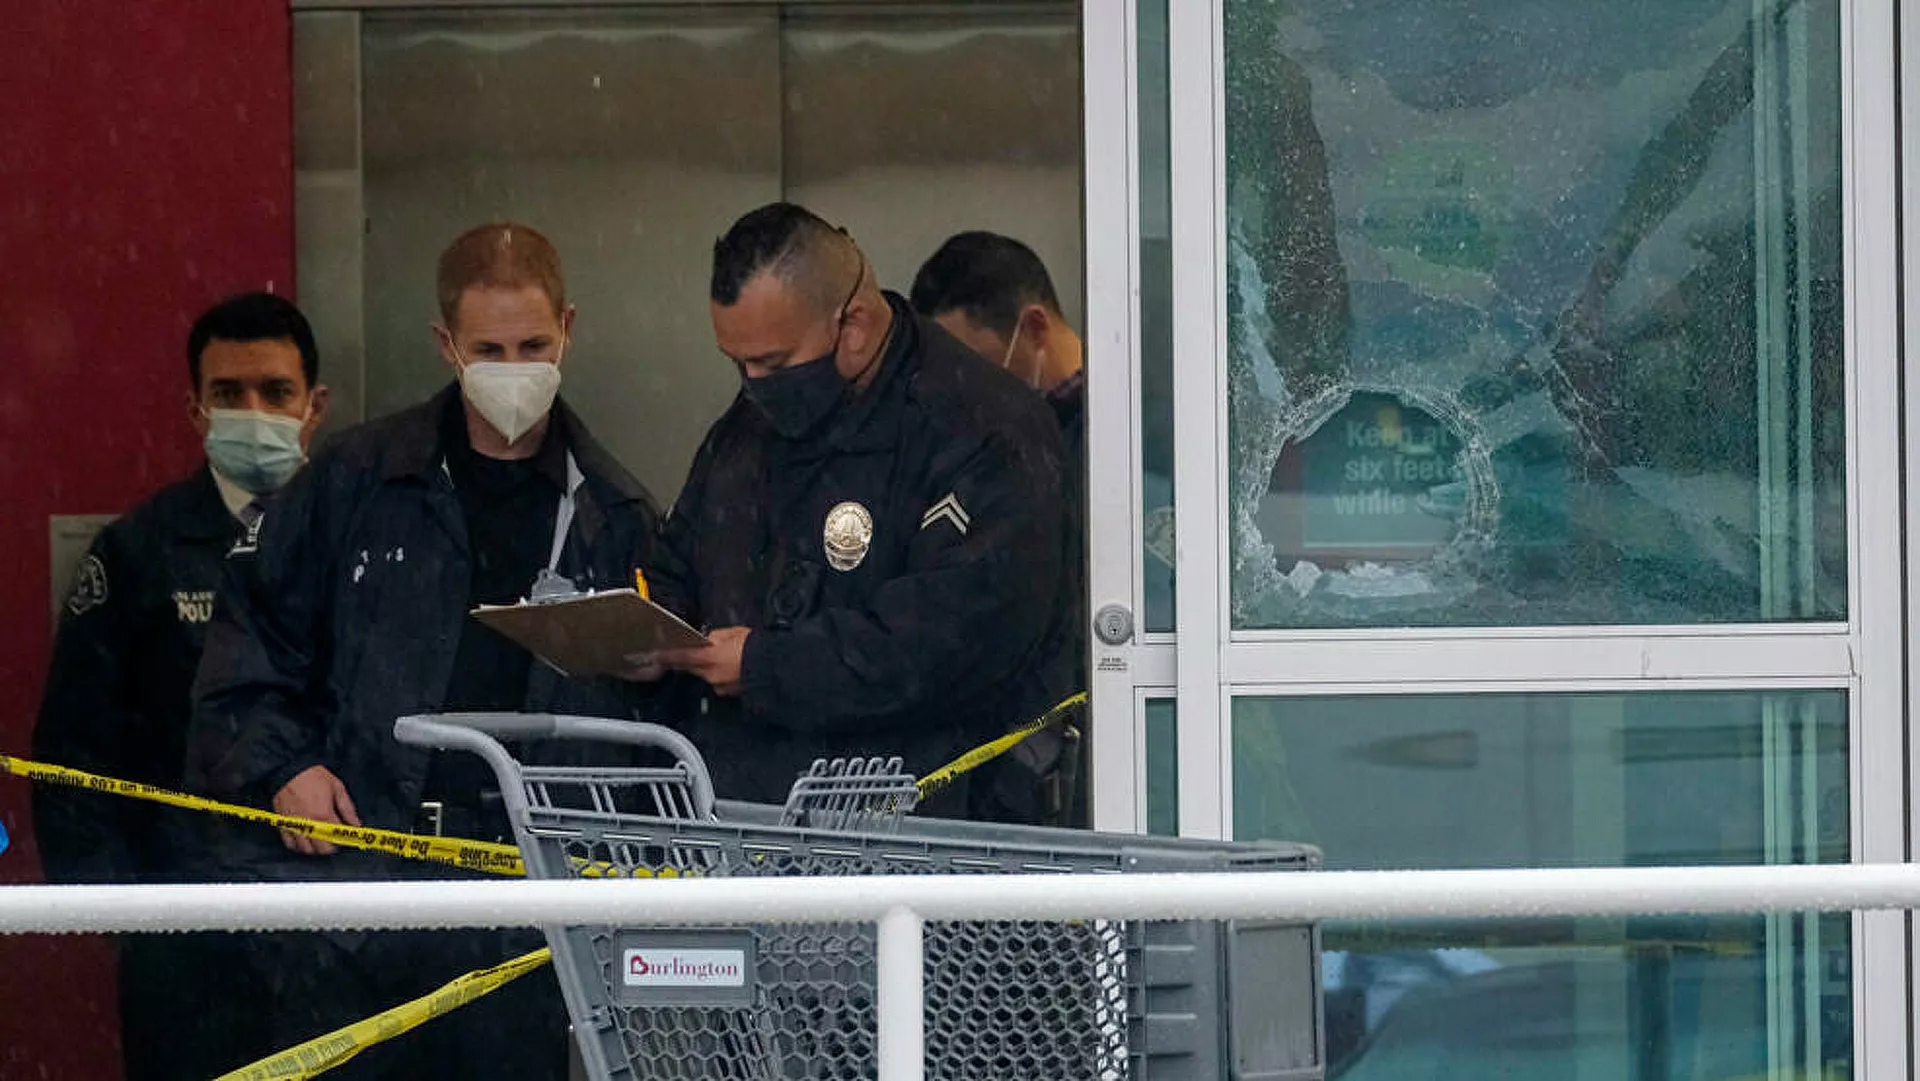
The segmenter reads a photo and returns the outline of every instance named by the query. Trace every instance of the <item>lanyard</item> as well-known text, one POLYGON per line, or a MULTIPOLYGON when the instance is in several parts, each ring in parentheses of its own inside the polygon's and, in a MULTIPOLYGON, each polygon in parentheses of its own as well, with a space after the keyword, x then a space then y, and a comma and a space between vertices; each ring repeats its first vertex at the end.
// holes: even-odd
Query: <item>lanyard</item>
MULTIPOLYGON (((567 485, 558 503, 547 571, 557 574, 566 539, 576 514, 576 493, 584 483, 584 475, 572 453, 568 450, 566 458, 567 485)), ((452 473, 444 457, 441 462, 441 468, 448 481, 452 483, 452 473)))
POLYGON ((566 461, 567 470, 567 487, 560 499, 556 515, 549 562, 546 569, 550 572, 557 573, 566 538, 576 513, 576 499, 575 494, 584 483, 584 475, 569 450, 566 461))

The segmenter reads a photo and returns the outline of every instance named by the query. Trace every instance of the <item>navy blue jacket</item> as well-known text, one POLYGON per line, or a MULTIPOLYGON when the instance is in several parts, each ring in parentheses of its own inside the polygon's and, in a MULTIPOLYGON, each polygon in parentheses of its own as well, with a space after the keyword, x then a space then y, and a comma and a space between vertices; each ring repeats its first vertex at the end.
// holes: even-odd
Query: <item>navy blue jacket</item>
MULTIPOLYGON (((34 758, 107 776, 176 789, 181 787, 189 725, 191 689, 222 574, 223 561, 241 529, 223 501, 211 473, 206 467, 156 493, 96 536, 62 608, 54 655, 32 742, 34 758)), ((34 791, 36 831, 49 882, 182 881, 195 877, 180 835, 196 826, 189 813, 96 793, 39 784, 34 791)))
MULTIPOLYGON (((708 759, 720 797, 779 802, 799 772, 817 757, 903 755, 910 770, 920 775, 1044 710, 1068 692, 1071 677, 1063 592, 1074 588, 1063 566, 1062 444, 1056 423, 1042 399, 890 295, 896 326, 873 382, 816 436, 796 442, 776 435, 758 409, 740 397, 711 428, 668 521, 656 597, 698 625, 748 627, 741 698, 681 707, 675 717, 708 759), (836 509, 855 504, 872 520, 871 538, 850 570, 827 553, 827 526, 836 509)), ((928 811, 958 815, 966 809, 962 784, 928 811)))
MULTIPOLYGON (((232 560, 196 687, 188 781, 198 789, 263 805, 292 777, 318 764, 340 777, 366 826, 412 830, 429 765, 429 752, 396 742, 391 727, 398 716, 442 708, 470 595, 472 575, 463 512, 444 465, 441 420, 460 391, 453 385, 427 403, 348 431, 332 441, 281 494, 250 544, 252 558, 232 560)), ((558 570, 584 588, 631 587, 635 569, 650 569, 659 516, 644 488, 602 449, 563 403, 554 415, 584 478, 558 570)), ((526 711, 633 717, 632 689, 615 681, 573 681, 531 660, 526 711)), ((340 854, 329 874, 395 876, 406 872, 391 861, 340 854)), ((588 749, 558 744, 529 752, 534 760, 559 763, 582 760, 588 749)))

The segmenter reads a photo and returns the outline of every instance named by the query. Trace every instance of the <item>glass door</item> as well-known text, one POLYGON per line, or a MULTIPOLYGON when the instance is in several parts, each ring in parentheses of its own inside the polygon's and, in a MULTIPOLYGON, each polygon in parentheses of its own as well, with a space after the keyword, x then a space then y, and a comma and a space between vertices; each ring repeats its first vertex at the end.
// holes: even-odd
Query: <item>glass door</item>
POLYGON ((1089 562, 1092 666, 1091 799, 1094 823, 1099 829, 1176 831, 1175 562, 1171 211, 1168 76, 1169 0, 1086 0, 1082 9, 1086 211, 1087 363, 1089 402, 1089 562))
MULTIPOLYGON (((1892 12, 1863 0, 1574 3, 1214 0, 1165 12, 1119 2, 1086 5, 1093 603, 1134 616, 1123 645, 1096 645, 1095 797, 1099 825, 1319 843, 1332 867, 1490 867, 1874 861, 1906 858, 1896 264, 1892 12), (1149 112, 1165 27, 1165 121, 1149 112), (1166 554, 1166 602, 1152 609, 1155 545, 1166 554), (1156 476, 1156 418, 1172 468, 1156 476), (1152 199, 1165 180, 1164 248, 1152 199)), ((1905 918, 1781 916, 1727 921, 1615 920, 1504 926, 1329 927, 1329 1029, 1343 1076, 1892 1077, 1907 1071, 1905 918)))

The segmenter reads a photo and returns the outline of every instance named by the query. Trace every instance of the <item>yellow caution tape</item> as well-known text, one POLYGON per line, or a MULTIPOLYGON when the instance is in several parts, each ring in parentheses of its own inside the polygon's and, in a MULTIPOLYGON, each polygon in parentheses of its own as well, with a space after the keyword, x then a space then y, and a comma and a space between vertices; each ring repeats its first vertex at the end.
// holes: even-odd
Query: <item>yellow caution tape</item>
POLYGON ((550 961, 550 949, 543 948, 493 967, 463 974, 433 992, 221 1076, 217 1081, 303 1081, 340 1065, 367 1048, 399 1036, 427 1022, 477 1000, 550 961))
MULTIPOLYGON (((110 778, 74 769, 0 755, 0 772, 27 779, 172 806, 260 824, 345 847, 506 876, 525 876, 525 865, 515 845, 456 838, 417 835, 369 827, 330 823, 212 800, 141 783, 110 778)), ((920 798, 927 798, 960 776, 1000 756, 1087 703, 1088 695, 1083 691, 1067 697, 1038 718, 1001 737, 973 749, 917 781, 920 798)), ((640 867, 623 873, 615 864, 575 858, 580 877, 675 877, 688 872, 640 867)))
POLYGON ((422 836, 381 829, 324 822, 211 800, 144 784, 104 777, 65 767, 44 764, 0 755, 0 772, 44 782, 137 799, 273 826, 285 831, 347 847, 508 876, 524 876, 525 869, 517 846, 446 837, 422 836))
MULTIPOLYGON (((525 876, 525 866, 516 847, 504 844, 418 835, 318 821, 221 802, 140 783, 109 778, 83 771, 0 755, 0 772, 28 779, 157 803, 262 824, 347 847, 499 874, 525 876)), ((215 1081, 305 1081, 344 1063, 367 1048, 392 1039, 486 995, 551 960, 551 950, 544 948, 494 967, 464 974, 433 992, 221 1076, 215 1081)), ((1088 695, 1083 692, 1070 696, 1027 725, 972 750, 920 779, 916 784, 922 798, 997 757, 1087 703, 1088 695)), ((576 858, 582 877, 622 877, 615 865, 576 858)), ((686 872, 635 868, 632 877, 675 877, 686 872)))
POLYGON ((973 749, 921 778, 917 783, 920 798, 924 799, 943 788, 960 776, 1004 754, 1038 732, 1056 723, 1088 702, 1088 693, 1079 692, 1061 701, 1038 718, 1003 736, 973 749))
MULTIPOLYGON (((262 824, 346 847, 507 876, 525 876, 525 867, 518 849, 515 845, 447 837, 417 835, 375 828, 329 823, 216 801, 144 784, 104 777, 78 770, 0 755, 0 773, 96 792, 133 798, 262 824)), ((670 867, 658 869, 639 867, 624 873, 614 863, 574 859, 581 878, 632 877, 639 878, 692 876, 670 867)))

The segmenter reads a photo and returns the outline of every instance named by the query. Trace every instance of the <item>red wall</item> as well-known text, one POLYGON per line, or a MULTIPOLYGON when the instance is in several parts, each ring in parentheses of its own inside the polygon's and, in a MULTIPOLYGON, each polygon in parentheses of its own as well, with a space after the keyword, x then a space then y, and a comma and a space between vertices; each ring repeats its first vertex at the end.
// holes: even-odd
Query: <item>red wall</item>
MULTIPOLYGON (((185 414, 184 338, 194 314, 224 294, 252 288, 290 289, 292 272, 291 72, 288 0, 60 0, 9 4, 0 43, 0 312, 0 725, 0 753, 25 754, 49 653, 48 517, 55 514, 118 512, 191 467, 198 457, 185 414)), ((103 943, 94 940, 0 937, 0 1079, 118 1078, 119 1074, 112 986, 103 943)), ((0 856, 0 884, 38 880, 25 782, 0 776, 0 816, 14 844, 0 856)))

